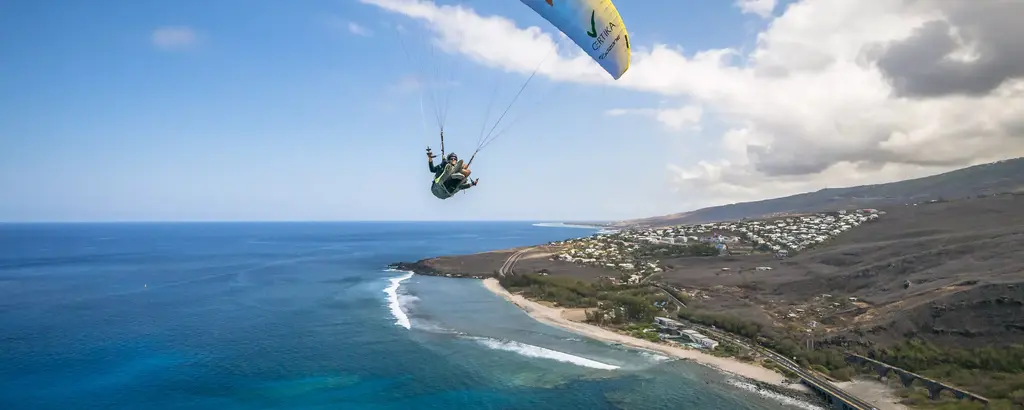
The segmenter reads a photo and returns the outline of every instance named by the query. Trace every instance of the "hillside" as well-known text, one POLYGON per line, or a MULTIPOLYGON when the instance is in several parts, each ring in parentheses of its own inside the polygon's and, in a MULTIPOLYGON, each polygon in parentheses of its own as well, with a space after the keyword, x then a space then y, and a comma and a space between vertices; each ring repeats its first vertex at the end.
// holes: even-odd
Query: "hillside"
POLYGON ((932 200, 965 198, 1007 192, 1013 192, 1024 189, 1024 157, 992 163, 974 166, 927 177, 882 184, 840 188, 832 188, 780 198, 710 207, 683 213, 617 222, 615 226, 633 226, 652 227, 754 218, 781 213, 797 213, 836 209, 863 208, 887 208, 891 206, 925 202, 932 200))
POLYGON ((780 261, 769 256, 735 256, 720 258, 682 258, 664 261, 674 267, 659 278, 665 283, 689 289, 699 289, 709 296, 707 307, 759 319, 763 323, 810 329, 812 320, 825 326, 813 327, 818 335, 837 335, 885 346, 914 334, 939 345, 962 347, 997 346, 1024 342, 1024 266, 1024 195, 1002 195, 993 197, 889 208, 884 219, 854 229, 819 247, 780 261), (752 271, 751 266, 769 266, 771 271, 752 271))
MULTIPOLYGON (((803 333, 810 328, 820 338, 839 336, 875 345, 887 345, 915 335, 943 346, 958 347, 996 346, 1024 342, 1024 262, 1024 195, 1000 195, 982 198, 889 207, 883 219, 857 227, 821 245, 781 260, 769 254, 666 258, 659 262, 667 268, 652 279, 694 294, 703 309, 751 319, 770 328, 786 327, 803 333), (772 268, 767 271, 753 269, 761 266, 772 268)), ((394 266, 430 275, 491 277, 514 250, 507 250, 470 255, 439 257, 394 266)), ((516 272, 539 272, 591 281, 603 276, 616 277, 621 273, 603 266, 587 266, 553 259, 557 247, 539 246, 516 265, 516 272)))
MULTIPOLYGON (((751 338, 803 364, 841 380, 871 369, 856 369, 844 361, 840 352, 854 350, 931 378, 947 382, 992 399, 997 408, 1021 408, 1024 403, 1024 233, 1024 193, 886 207, 874 219, 852 226, 824 241, 783 258, 773 253, 744 251, 743 242, 730 242, 740 253, 717 257, 685 251, 710 246, 701 241, 665 244, 663 234, 678 239, 682 229, 688 236, 733 235, 762 226, 772 232, 824 225, 826 232, 845 222, 828 221, 837 212, 761 221, 735 222, 667 229, 637 230, 550 243, 532 248, 515 266, 515 274, 503 277, 503 285, 524 288, 534 297, 568 307, 597 308, 599 312, 620 311, 638 323, 651 318, 635 318, 666 295, 653 287, 630 285, 614 291, 606 277, 631 282, 637 272, 656 262, 654 273, 637 282, 657 285, 684 301, 687 308, 656 313, 674 315, 751 338)), ((480 254, 427 259, 397 267, 427 274, 476 277, 491 276, 513 252, 499 251, 480 254)), ((977 408, 968 403, 931 402, 924 387, 902 388, 894 377, 886 381, 907 403, 932 408, 977 408)), ((855 219, 874 212, 847 212, 855 219)))

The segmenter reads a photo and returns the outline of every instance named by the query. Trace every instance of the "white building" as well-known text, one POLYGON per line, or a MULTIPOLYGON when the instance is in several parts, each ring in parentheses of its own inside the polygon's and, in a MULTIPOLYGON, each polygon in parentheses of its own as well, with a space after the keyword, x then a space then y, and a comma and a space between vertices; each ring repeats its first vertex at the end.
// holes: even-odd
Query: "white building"
POLYGON ((718 346, 718 342, 707 337, 702 335, 697 336, 691 336, 691 339, 695 342, 699 344, 703 347, 707 349, 713 349, 718 346))

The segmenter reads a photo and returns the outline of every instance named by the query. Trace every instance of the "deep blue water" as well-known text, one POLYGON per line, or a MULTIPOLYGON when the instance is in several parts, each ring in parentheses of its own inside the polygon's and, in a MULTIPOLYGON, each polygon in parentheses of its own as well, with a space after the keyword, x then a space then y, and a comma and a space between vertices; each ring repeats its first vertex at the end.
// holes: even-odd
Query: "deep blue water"
POLYGON ((384 271, 388 263, 439 255, 478 252, 588 235, 592 230, 513 223, 38 224, 34 225, 0 225, 0 409, 532 409, 773 409, 794 408, 736 387, 732 379, 698 365, 618 348, 540 324, 484 289, 479 281, 416 276, 384 271), (397 297, 385 292, 392 285, 397 297))

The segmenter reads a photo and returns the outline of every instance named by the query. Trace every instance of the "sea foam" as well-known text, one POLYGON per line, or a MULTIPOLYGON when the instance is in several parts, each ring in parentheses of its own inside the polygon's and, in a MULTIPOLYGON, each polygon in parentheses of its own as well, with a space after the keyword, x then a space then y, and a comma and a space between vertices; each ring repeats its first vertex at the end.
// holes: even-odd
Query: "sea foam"
POLYGON ((618 230, 596 226, 583 225, 569 224, 558 222, 553 223, 551 222, 547 222, 545 223, 538 223, 532 224, 532 226, 539 227, 571 228, 582 229, 586 229, 597 230, 599 234, 612 234, 618 232, 618 230))
POLYGON ((800 400, 772 391, 758 387, 752 384, 735 379, 729 378, 726 383, 736 387, 758 395, 763 397, 768 398, 787 405, 798 407, 808 410, 824 410, 823 408, 807 402, 800 400))
POLYGON ((382 291, 388 295, 388 303, 390 310, 396 321, 395 324, 403 327, 407 329, 411 329, 411 323, 409 318, 405 311, 403 310, 398 290, 402 282, 412 277, 413 273, 409 272, 404 275, 397 277, 390 278, 390 285, 382 291))
POLYGON ((482 337, 471 337, 477 342, 491 349, 509 351, 528 357, 549 359, 591 368, 607 370, 614 370, 620 368, 617 366, 603 363, 582 357, 520 342, 508 340, 504 340, 482 337))

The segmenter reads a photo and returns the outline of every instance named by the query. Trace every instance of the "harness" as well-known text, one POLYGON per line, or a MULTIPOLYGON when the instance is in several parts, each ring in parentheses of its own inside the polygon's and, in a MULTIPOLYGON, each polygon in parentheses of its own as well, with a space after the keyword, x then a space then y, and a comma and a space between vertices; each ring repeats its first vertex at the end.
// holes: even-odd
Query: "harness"
POLYGON ((443 172, 438 175, 434 180, 434 183, 439 183, 441 179, 444 175, 445 171, 448 171, 452 166, 451 164, 447 163, 445 163, 445 167, 443 172))
POLYGON ((445 163, 444 171, 438 176, 434 178, 431 190, 437 197, 441 199, 445 199, 454 195, 454 193, 458 192, 458 188, 454 192, 449 190, 445 185, 441 183, 441 179, 448 171, 452 169, 453 165, 445 163), (438 194, 442 192, 445 194, 443 196, 438 194))

